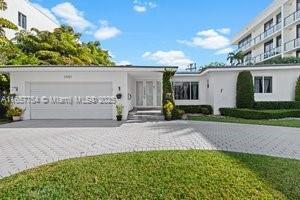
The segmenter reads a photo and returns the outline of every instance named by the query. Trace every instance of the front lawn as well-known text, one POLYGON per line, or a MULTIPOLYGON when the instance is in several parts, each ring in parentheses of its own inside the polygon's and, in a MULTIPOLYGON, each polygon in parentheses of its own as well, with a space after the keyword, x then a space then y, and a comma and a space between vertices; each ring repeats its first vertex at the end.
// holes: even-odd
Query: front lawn
POLYGON ((300 119, 287 119, 267 120, 256 120, 237 118, 230 117, 216 116, 208 116, 201 115, 197 116, 190 116, 189 118, 190 120, 201 121, 211 121, 216 122, 235 123, 249 124, 264 125, 276 126, 291 127, 295 127, 300 128, 300 119))
POLYGON ((300 161, 245 154, 207 151, 160 151, 158 152, 131 153, 82 158, 63 161, 34 169, 0 180, 0 199, 300 199, 300 161))

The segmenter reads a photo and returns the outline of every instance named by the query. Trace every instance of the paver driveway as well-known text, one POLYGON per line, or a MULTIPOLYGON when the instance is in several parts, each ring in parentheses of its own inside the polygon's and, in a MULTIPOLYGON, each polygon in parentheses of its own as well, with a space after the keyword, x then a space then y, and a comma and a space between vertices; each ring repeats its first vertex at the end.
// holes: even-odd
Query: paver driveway
POLYGON ((115 122, 103 121, 69 121, 62 120, 58 121, 29 121, 5 125, 0 126, 0 178, 10 175, 29 168, 56 161, 69 158, 93 155, 121 152, 176 149, 196 149, 217 150, 234 151, 300 159, 300 129, 292 128, 219 123, 209 122, 200 122, 184 121, 162 122, 128 123, 120 124, 115 122))

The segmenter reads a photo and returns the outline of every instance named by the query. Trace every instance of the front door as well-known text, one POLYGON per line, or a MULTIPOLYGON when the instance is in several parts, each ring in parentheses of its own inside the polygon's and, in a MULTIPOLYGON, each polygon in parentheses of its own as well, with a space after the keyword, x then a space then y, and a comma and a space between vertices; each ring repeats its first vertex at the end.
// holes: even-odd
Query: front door
POLYGON ((161 88, 161 82, 159 81, 147 80, 145 81, 136 81, 136 106, 139 107, 160 107, 162 99, 161 94, 162 89, 161 88))

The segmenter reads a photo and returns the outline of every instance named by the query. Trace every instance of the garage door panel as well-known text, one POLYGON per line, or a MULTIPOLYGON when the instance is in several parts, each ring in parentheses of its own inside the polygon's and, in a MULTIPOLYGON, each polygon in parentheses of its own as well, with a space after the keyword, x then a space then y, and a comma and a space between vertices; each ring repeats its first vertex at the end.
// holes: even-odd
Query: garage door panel
MULTIPOLYGON (((75 101, 73 105, 67 104, 31 104, 31 119, 112 119, 112 105, 108 104, 77 104, 75 101)), ((112 83, 104 82, 106 83, 31 83, 30 88, 31 96, 42 97, 42 96, 51 97, 70 97, 101 96, 112 96, 112 83)))

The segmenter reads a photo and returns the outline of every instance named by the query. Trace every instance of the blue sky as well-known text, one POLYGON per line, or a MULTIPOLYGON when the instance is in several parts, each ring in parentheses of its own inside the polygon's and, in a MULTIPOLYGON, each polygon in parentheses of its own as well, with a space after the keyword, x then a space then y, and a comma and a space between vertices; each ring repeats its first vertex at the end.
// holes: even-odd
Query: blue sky
POLYGON ((87 0, 72 0, 68 1, 62 0, 32 0, 35 6, 39 7, 48 13, 54 19, 61 23, 66 23, 75 27, 77 31, 83 34, 82 41, 99 40, 104 48, 110 51, 115 61, 120 64, 147 65, 169 65, 171 64, 183 66, 190 62, 196 62, 198 66, 214 62, 226 62, 227 53, 232 48, 229 43, 233 36, 239 31, 252 19, 270 4, 272 0, 186 0, 87 0))

